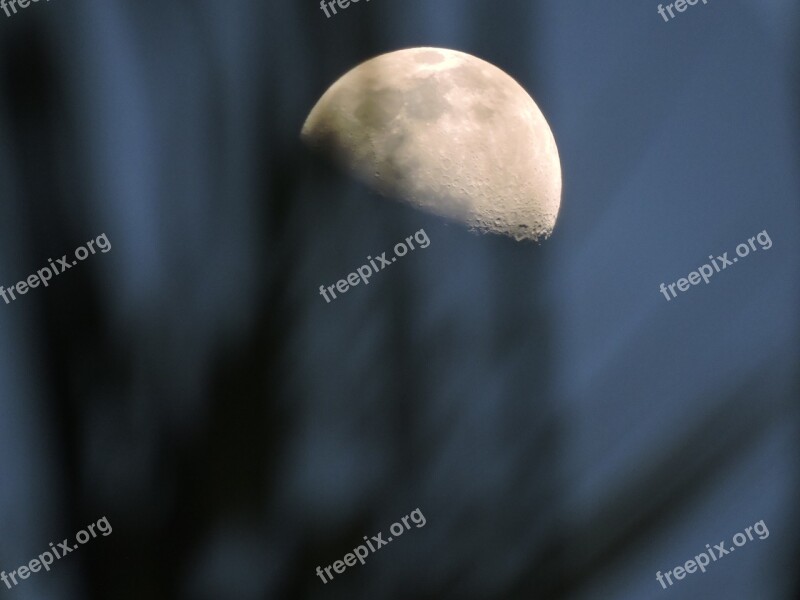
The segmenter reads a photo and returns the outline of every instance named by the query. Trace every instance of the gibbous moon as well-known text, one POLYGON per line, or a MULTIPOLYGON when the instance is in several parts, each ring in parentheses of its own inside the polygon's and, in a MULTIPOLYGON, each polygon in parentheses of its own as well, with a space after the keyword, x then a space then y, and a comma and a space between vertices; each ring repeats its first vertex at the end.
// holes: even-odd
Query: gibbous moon
POLYGON ((476 231, 506 234, 518 240, 548 238, 555 224, 561 199, 561 171, 557 147, 548 123, 531 97, 514 79, 493 65, 466 53, 440 48, 412 48, 381 55, 355 67, 331 85, 310 112, 300 134, 307 145, 322 150, 354 176, 382 194, 396 197, 424 210, 463 223, 476 231))

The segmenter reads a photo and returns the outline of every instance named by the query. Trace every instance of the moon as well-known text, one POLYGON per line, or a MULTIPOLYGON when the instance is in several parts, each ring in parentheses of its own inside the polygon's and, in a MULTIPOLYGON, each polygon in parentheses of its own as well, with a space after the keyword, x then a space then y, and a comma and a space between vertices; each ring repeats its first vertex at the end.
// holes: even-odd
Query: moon
POLYGON ((329 87, 310 112, 301 130, 301 138, 309 147, 322 151, 352 175, 381 194, 397 198, 420 209, 463 224, 475 231, 505 234, 517 240, 540 240, 549 237, 555 225, 561 201, 561 169, 556 143, 548 123, 533 99, 513 78, 495 66, 472 55, 449 49, 425 47, 400 50, 375 57, 353 68, 329 87))

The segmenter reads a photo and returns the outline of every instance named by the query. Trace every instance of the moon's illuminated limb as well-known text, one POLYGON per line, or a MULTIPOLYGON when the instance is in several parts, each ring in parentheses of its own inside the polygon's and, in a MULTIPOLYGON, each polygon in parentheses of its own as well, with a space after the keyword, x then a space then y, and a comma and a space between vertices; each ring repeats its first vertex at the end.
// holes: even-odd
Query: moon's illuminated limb
POLYGON ((553 230, 559 209, 561 194, 561 171, 557 148, 550 127, 532 98, 509 75, 483 60, 458 51, 436 48, 413 48, 385 54, 365 62, 346 73, 329 88, 312 109, 302 129, 301 138, 311 146, 320 148, 361 180, 382 193, 400 198, 424 210, 461 222, 476 230, 507 234, 518 240, 547 238, 553 230))

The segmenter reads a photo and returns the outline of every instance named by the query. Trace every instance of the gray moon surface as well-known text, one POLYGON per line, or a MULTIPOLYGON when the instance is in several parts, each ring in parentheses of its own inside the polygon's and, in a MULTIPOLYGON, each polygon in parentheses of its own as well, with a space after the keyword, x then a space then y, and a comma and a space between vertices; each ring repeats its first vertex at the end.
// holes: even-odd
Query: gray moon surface
POLYGON ((301 138, 308 145, 323 152, 351 174, 381 194, 401 199, 420 209, 464 224, 474 231, 504 234, 519 240, 546 240, 555 226, 561 199, 561 168, 556 144, 548 123, 533 99, 513 78, 495 66, 469 54, 442 48, 413 48, 388 53, 366 61, 343 75, 327 90, 312 109, 302 129, 301 138))

